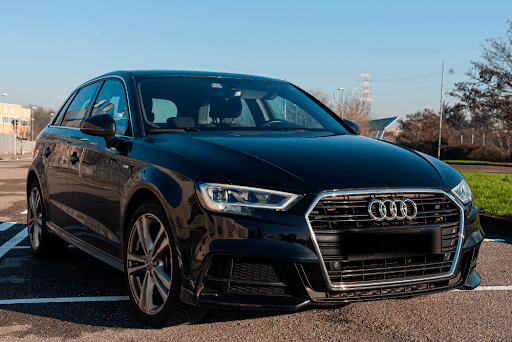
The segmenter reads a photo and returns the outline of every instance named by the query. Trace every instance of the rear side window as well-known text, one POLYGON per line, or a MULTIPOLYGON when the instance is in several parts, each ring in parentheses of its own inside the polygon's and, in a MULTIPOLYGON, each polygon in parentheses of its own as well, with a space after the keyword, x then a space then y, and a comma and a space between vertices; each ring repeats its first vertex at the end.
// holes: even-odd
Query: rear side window
POLYGON ((94 83, 81 89, 71 103, 66 111, 61 125, 71 127, 79 127, 80 123, 84 118, 89 109, 92 102, 92 98, 96 92, 99 82, 94 83))
POLYGON ((111 115, 116 124, 116 134, 131 136, 131 132, 130 125, 128 108, 123 84, 116 80, 107 80, 102 87, 96 100, 92 110, 91 116, 105 114, 111 115))

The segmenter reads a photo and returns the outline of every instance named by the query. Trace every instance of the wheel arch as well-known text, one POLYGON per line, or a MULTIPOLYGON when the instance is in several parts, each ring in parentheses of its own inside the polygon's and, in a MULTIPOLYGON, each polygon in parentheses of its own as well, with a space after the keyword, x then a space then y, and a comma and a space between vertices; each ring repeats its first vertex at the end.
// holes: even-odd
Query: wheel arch
POLYGON ((130 197, 128 202, 124 210, 124 214, 122 217, 123 222, 122 223, 121 241, 122 245, 122 256, 124 261, 126 248, 125 243, 129 228, 128 226, 134 213, 139 206, 148 201, 153 200, 159 204, 165 215, 169 225, 176 250, 180 277, 180 286, 183 290, 185 277, 183 266, 183 262, 180 247, 177 239, 175 226, 172 223, 170 214, 164 198, 158 192, 147 187, 141 187, 136 190, 133 193, 130 197))
POLYGON ((29 192, 30 188, 30 187, 35 180, 39 181, 39 178, 34 170, 29 170, 27 177, 26 189, 27 197, 29 192))

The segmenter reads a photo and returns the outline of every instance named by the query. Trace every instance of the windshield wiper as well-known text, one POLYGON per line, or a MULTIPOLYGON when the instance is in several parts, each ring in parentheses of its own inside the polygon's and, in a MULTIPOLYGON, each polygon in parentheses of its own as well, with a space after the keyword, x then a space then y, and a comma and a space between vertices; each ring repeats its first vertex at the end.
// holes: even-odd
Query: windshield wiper
POLYGON ((154 128, 150 130, 150 133, 165 133, 180 132, 199 131, 201 130, 198 128, 189 127, 187 128, 154 128))

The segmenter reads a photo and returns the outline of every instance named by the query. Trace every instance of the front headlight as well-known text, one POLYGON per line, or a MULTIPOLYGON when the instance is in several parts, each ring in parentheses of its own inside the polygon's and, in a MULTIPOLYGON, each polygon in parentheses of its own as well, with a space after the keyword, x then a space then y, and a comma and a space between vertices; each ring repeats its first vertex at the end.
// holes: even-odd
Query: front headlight
POLYGON ((467 205, 473 201, 473 198, 472 193, 469 186, 464 179, 456 186, 456 187, 451 190, 461 201, 464 205, 467 205))
POLYGON ((251 209, 263 209, 277 211, 286 211, 303 196, 279 191, 261 189, 249 187, 228 185, 213 183, 202 183, 198 182, 196 185, 196 191, 203 206, 212 211, 234 214, 252 215, 251 209))

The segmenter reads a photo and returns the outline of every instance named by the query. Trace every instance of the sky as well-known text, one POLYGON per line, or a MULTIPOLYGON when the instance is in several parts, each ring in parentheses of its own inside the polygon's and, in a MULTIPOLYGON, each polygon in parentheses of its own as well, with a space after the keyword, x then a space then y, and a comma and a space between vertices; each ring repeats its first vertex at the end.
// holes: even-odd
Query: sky
MULTIPOLYGON (((402 118, 424 108, 439 109, 443 60, 445 64, 444 92, 449 91, 455 82, 469 80, 465 74, 473 61, 479 61, 486 38, 505 36, 508 18, 512 18, 512 4, 511 0, 475 1, 280 1, 205 1, 201 0, 191 1, 86 1, 2 1, 0 9, 0 92, 8 94, 4 102, 25 105, 31 104, 57 109, 74 88, 93 77, 116 70, 161 69, 230 72, 271 77, 286 80, 306 90, 317 89, 330 94, 339 93, 338 88, 343 87, 346 95, 363 93, 351 89, 363 86, 362 78, 355 77, 366 72, 371 75, 372 112, 376 118, 398 116, 402 118)), ((451 103, 454 99, 444 95, 444 99, 451 103)))

